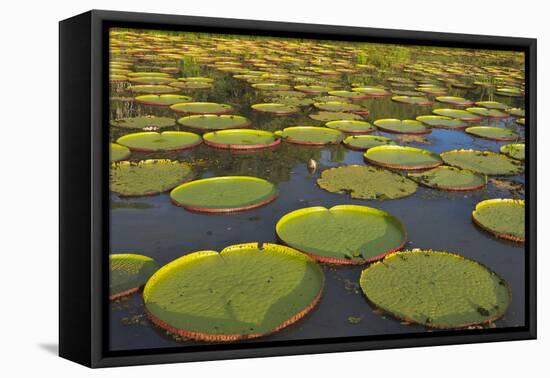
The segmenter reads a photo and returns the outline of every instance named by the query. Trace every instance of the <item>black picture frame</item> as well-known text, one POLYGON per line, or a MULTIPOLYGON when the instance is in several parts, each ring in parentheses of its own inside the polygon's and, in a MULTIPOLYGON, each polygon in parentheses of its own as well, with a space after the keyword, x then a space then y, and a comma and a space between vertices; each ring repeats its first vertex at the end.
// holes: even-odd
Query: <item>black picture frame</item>
POLYGON ((536 77, 537 39, 396 30, 290 23, 93 10, 60 22, 59 57, 60 172, 59 279, 59 356, 90 367, 100 367, 288 355, 485 342, 536 339, 536 77), (526 282, 525 305, 526 323, 525 327, 409 334, 279 342, 259 342, 240 344, 203 345, 181 353, 178 348, 116 352, 109 352, 107 347, 108 317, 108 288, 107 255, 109 235, 108 198, 108 110, 107 29, 114 26, 134 28, 180 30, 203 32, 325 39, 524 51, 527 89, 525 94, 527 127, 526 182, 526 282))

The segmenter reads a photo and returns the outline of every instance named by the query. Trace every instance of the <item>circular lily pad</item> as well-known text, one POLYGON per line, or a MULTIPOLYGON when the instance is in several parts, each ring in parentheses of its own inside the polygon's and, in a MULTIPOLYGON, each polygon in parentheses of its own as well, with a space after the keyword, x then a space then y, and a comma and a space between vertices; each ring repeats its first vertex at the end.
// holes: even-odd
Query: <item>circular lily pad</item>
POLYGON ((380 259, 388 253, 401 249, 406 241, 406 233, 404 227, 398 219, 386 212, 371 207, 352 205, 339 205, 328 209, 324 207, 312 207, 299 209, 286 214, 278 222, 276 226, 277 237, 288 245, 304 252, 321 262, 337 264, 362 264, 380 259))
POLYGON ((246 129, 229 129, 227 130, 223 130, 211 132, 204 134, 203 137, 205 144, 215 148, 244 150, 266 148, 272 147, 278 145, 281 141, 274 133, 262 130, 246 129))
POLYGON ((123 162, 112 163, 110 173, 110 190, 122 196, 145 196, 158 194, 172 189, 178 185, 191 179, 192 177, 192 171, 190 167, 187 163, 162 159, 150 159, 137 162, 121 161, 123 162))
POLYGON ((396 96, 392 97, 392 100, 399 103, 413 105, 427 106, 433 104, 433 102, 428 99, 429 98, 418 96, 410 96, 402 95, 400 96, 396 96))
POLYGON ((375 120, 374 125, 383 131, 391 133, 404 134, 426 134, 431 133, 431 129, 427 127, 422 123, 418 121, 414 120, 385 119, 375 120))
POLYGON ((523 200, 505 199, 490 199, 479 202, 472 213, 473 220, 475 224, 499 238, 520 242, 525 242, 525 205, 523 200))
POLYGON ((351 165, 328 169, 322 172, 317 184, 323 189, 333 193, 349 194, 351 198, 366 199, 376 199, 381 200, 402 198, 410 195, 416 192, 417 184, 413 181, 399 174, 390 171, 368 166, 351 165))
POLYGON ((346 133, 356 133, 358 134, 374 132, 377 129, 368 122, 364 121, 352 120, 339 120, 335 121, 331 121, 326 123, 326 127, 333 129, 339 130, 346 133))
POLYGON ((391 96, 392 94, 391 92, 383 88, 379 87, 355 87, 357 88, 352 88, 352 92, 353 91, 367 95, 371 97, 378 97, 391 96))
POLYGON ((109 299, 112 300, 126 296, 138 291, 159 268, 159 266, 156 261, 146 256, 135 254, 111 254, 109 257, 109 265, 110 275, 109 279, 110 293, 109 299))
POLYGON ((180 91, 179 89, 171 86, 165 85, 133 85, 128 89, 134 93, 157 94, 163 94, 176 93, 180 91))
POLYGON ((223 176, 196 180, 180 185, 171 191, 170 195, 173 202, 177 205, 191 211, 217 213, 242 211, 253 209, 271 202, 277 198, 278 192, 275 185, 266 180, 254 177, 244 176, 223 176))
POLYGON ((453 118, 444 116, 432 115, 425 115, 416 117, 416 120, 421 122, 429 126, 438 128, 461 129, 469 127, 469 123, 468 122, 453 118))
POLYGON ((257 84, 252 84, 252 87, 256 89, 262 90, 277 91, 289 90, 290 86, 286 84, 274 83, 255 83, 257 84))
POLYGON ((437 102, 445 103, 453 105, 462 106, 470 106, 474 104, 474 102, 461 97, 449 96, 439 96, 435 98, 437 102))
POLYGON ((317 145, 336 144, 341 142, 344 138, 344 134, 337 130, 325 127, 307 126, 296 126, 292 127, 289 127, 274 133, 286 142, 297 144, 312 145, 317 145))
POLYGON ((194 129, 202 131, 224 130, 227 129, 244 128, 249 127, 251 124, 248 118, 236 115, 222 115, 206 114, 204 115, 193 115, 180 118, 177 122, 181 125, 194 129))
POLYGON ((489 175, 516 175, 523 172, 523 164, 518 161, 501 154, 495 153, 491 151, 463 150, 452 150, 441 154, 441 157, 446 164, 464 169, 466 169, 489 175))
POLYGON ((356 100, 366 99, 370 97, 368 94, 361 93, 357 92, 342 90, 337 90, 339 91, 332 91, 328 92, 329 95, 334 96, 341 98, 347 99, 356 100))
POLYGON ((508 108, 508 105, 506 104, 494 101, 478 101, 480 102, 475 102, 475 105, 489 109, 491 109, 504 110, 508 108))
POLYGON ((180 113, 199 114, 223 114, 232 112, 233 108, 229 105, 209 102, 189 102, 185 103, 182 103, 171 105, 170 108, 175 111, 180 113))
POLYGON ((367 135, 354 135, 348 137, 343 140, 344 145, 350 149, 359 150, 366 150, 373 147, 384 145, 393 145, 396 143, 393 139, 381 136, 367 135))
POLYGON ((502 118, 508 118, 511 116, 510 115, 501 111, 497 109, 490 109, 482 107, 469 107, 465 110, 471 113, 479 115, 485 117, 501 119, 502 118))
POLYGON ((437 115, 450 117, 469 122, 474 122, 481 121, 484 117, 469 112, 465 110, 455 109, 436 109, 432 112, 437 115))
POLYGON ((174 94, 170 94, 158 95, 153 94, 151 95, 145 95, 137 96, 135 99, 136 102, 143 105, 154 106, 168 106, 179 103, 188 102, 192 101, 191 97, 187 96, 174 94))
POLYGON ((327 93, 334 90, 333 89, 333 88, 325 86, 317 85, 300 85, 293 87, 297 90, 305 93, 318 94, 327 93))
POLYGON ((126 147, 119 144, 114 143, 110 143, 110 162, 115 162, 127 159, 131 154, 131 151, 126 147))
POLYGON ((273 101, 274 103, 278 103, 287 105, 296 106, 309 106, 313 104, 314 100, 307 98, 289 97, 285 97, 283 98, 273 98, 269 101, 273 101))
POLYGON ((440 166, 427 171, 419 173, 409 173, 409 178, 425 186, 436 189, 454 191, 459 191, 474 190, 483 188, 487 182, 486 176, 475 172, 454 167, 440 166))
POLYGON ((212 89, 213 85, 211 83, 202 81, 175 81, 177 82, 173 82, 169 83, 170 86, 181 89, 186 90, 212 89))
POLYGON ((278 103, 263 103, 261 104, 255 104, 251 106, 254 110, 262 112, 270 113, 276 115, 288 115, 296 113, 301 110, 296 106, 286 104, 278 103))
POLYGON ((525 117, 525 110, 520 108, 507 108, 505 111, 509 114, 513 116, 520 117, 525 117))
POLYGON ((464 129, 466 132, 472 135, 486 139, 501 141, 510 141, 517 140, 520 136, 508 129, 498 127, 482 126, 475 126, 464 129))
POLYGON ((525 160, 525 144, 521 143, 512 143, 514 144, 509 144, 501 146, 500 151, 500 152, 505 154, 512 158, 519 160, 525 160))
POLYGON ((382 260, 371 265, 361 272, 360 286, 368 301, 378 308, 401 320, 412 323, 421 324, 427 327, 445 329, 460 328, 493 322, 505 314, 511 301, 511 296, 509 288, 505 281, 496 274, 477 262, 449 252, 416 250, 392 253, 382 260))
POLYGON ((339 112, 321 111, 315 114, 311 114, 308 116, 312 119, 323 122, 327 122, 339 120, 363 120, 363 117, 357 114, 344 112, 339 112))
POLYGON ((198 145, 202 142, 202 138, 198 135, 190 132, 172 131, 166 131, 161 133, 153 132, 142 132, 130 134, 118 138, 117 143, 127 147, 131 150, 148 152, 161 151, 169 151, 189 149, 198 145))
POLYGON ((412 147, 386 145, 370 148, 364 155, 365 159, 370 163, 384 167, 407 170, 424 169, 437 167, 443 163, 439 155, 429 151, 412 147))
POLYGON ((125 128, 136 129, 156 129, 175 126, 175 119, 168 117, 144 116, 140 117, 126 118, 111 120, 110 123, 113 126, 125 128))
POLYGON ((518 88, 512 87, 500 87, 496 89, 495 94, 498 95, 508 97, 519 97, 523 96, 523 92, 518 88))
POLYGON ((227 247, 219 253, 214 251, 202 251, 189 254, 175 260, 164 266, 153 275, 144 288, 143 297, 147 315, 157 325, 173 334, 194 339, 208 341, 233 341, 255 338, 275 332, 301 319, 316 306, 322 296, 324 277, 322 270, 316 262, 307 256, 289 247, 267 243, 249 243, 227 247))
POLYGON ((368 110, 359 105, 343 102, 337 102, 334 101, 330 102, 318 102, 314 103, 314 107, 318 109, 326 111, 339 112, 349 112, 364 115, 368 115, 368 110))
POLYGON ((418 87, 414 89, 417 90, 417 91, 432 95, 442 95, 447 94, 448 91, 447 88, 442 87, 428 86, 421 86, 423 87, 418 87))

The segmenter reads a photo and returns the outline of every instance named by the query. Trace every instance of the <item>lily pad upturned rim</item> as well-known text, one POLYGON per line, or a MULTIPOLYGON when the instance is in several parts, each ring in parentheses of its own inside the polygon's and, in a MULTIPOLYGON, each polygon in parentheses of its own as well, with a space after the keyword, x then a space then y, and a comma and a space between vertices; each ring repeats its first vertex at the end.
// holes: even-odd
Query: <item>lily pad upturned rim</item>
POLYGON ((425 124, 419 121, 415 120, 403 120, 397 119, 387 118, 385 119, 379 119, 374 121, 374 125, 379 129, 385 132, 397 134, 409 134, 422 135, 431 133, 431 129, 425 126, 425 124), (398 122, 402 124, 414 124, 420 126, 422 126, 423 130, 409 131, 403 131, 397 130, 384 126, 385 123, 390 123, 394 123, 398 122))
POLYGON ((124 160, 129 157, 131 153, 130 149, 125 146, 115 143, 110 143, 110 161, 111 163, 120 161, 124 160))
POLYGON ((212 102, 185 102, 183 103, 179 103, 171 105, 170 108, 171 109, 178 113, 183 113, 200 115, 207 114, 225 114, 233 112, 233 107, 230 105, 212 102), (205 105, 211 105, 215 108, 217 106, 219 110, 201 111, 196 110, 182 109, 183 108, 192 106, 194 105, 200 106, 205 105))
POLYGON ((332 144, 339 144, 344 138, 344 134, 340 130, 332 129, 327 127, 319 126, 291 126, 277 131, 274 133, 286 142, 294 144, 303 145, 320 146, 332 144), (302 130, 321 131, 330 133, 334 133, 335 137, 337 135, 340 137, 337 140, 325 142, 318 142, 310 141, 296 140, 289 138, 284 138, 283 135, 286 131, 292 131, 294 130, 302 130))
MULTIPOLYGON (((313 265, 314 261, 310 256, 287 246, 273 243, 261 243, 261 249, 266 251, 273 250, 278 250, 284 253, 295 255, 300 258, 305 258, 312 262, 312 266, 317 266, 320 279, 319 290, 315 297, 304 308, 273 328, 269 332, 257 333, 221 334, 201 332, 177 328, 164 321, 156 316, 145 306, 145 312, 148 318, 156 325, 172 334, 196 340, 215 342, 226 342, 251 339, 268 335, 278 331, 298 321, 304 317, 317 306, 324 292, 324 283, 325 279, 322 269, 317 265, 313 265)), ((233 245, 226 247, 221 252, 213 251, 199 251, 188 254, 177 259, 160 268, 155 274, 160 274, 174 265, 184 262, 206 258, 217 255, 228 254, 239 251, 244 248, 260 248, 259 243, 253 242, 233 245)), ((144 289, 144 296, 145 302, 147 295, 147 283, 144 289)))
POLYGON ((474 102, 465 98, 454 96, 438 96, 434 99, 439 102, 457 106, 470 106, 474 104, 474 102))
POLYGON ((470 168, 464 168, 455 162, 454 164, 445 157, 460 154, 482 154, 486 156, 496 156, 500 158, 514 162, 518 163, 519 161, 511 158, 506 155, 491 151, 484 150, 464 149, 454 149, 448 151, 442 152, 440 155, 444 162, 448 165, 453 166, 464 169, 468 169, 479 173, 483 173, 489 176, 512 176, 517 175, 523 172, 523 168, 518 171, 514 170, 513 172, 508 171, 504 173, 501 172, 497 173, 489 173, 480 171, 470 168))
POLYGON ((475 122, 482 121, 483 117, 466 111, 461 109, 441 108, 433 109, 432 113, 443 116, 447 116, 451 118, 456 118, 468 122, 475 122), (463 115, 449 115, 453 112, 458 113, 463 115))
MULTIPOLYGON (((110 265, 113 258, 116 260, 121 259, 128 259, 136 261, 140 261, 150 264, 150 268, 152 268, 156 271, 159 267, 157 262, 153 259, 147 256, 139 254, 129 253, 122 253, 118 254, 109 254, 110 265)), ((109 296, 109 300, 114 300, 131 295, 139 291, 140 288, 146 284, 147 278, 136 284, 137 286, 113 293, 111 292, 109 296)), ((151 274, 154 274, 154 270, 151 274)))
POLYGON ((440 190, 455 191, 469 191, 476 190, 484 188, 487 184, 487 176, 481 173, 476 172, 460 168, 442 165, 435 168, 419 173, 409 173, 408 177, 415 181, 421 185, 432 188, 440 190), (473 175, 481 179, 481 183, 477 185, 465 186, 447 186, 445 187, 437 185, 430 185, 420 180, 416 180, 417 176, 429 174, 437 170, 453 170, 464 171, 473 175))
POLYGON ((501 119, 513 117, 511 115, 501 110, 482 107, 467 107, 465 110, 478 115, 489 118, 497 119, 501 119))
POLYGON ((321 206, 306 207, 289 212, 284 215, 277 221, 276 230, 277 238, 284 243, 308 255, 314 259, 322 263, 340 265, 364 265, 381 259, 388 255, 401 249, 407 244, 407 231, 403 224, 398 218, 387 212, 376 208, 358 205, 345 204, 347 205, 336 205, 329 208, 321 206), (319 255, 298 249, 285 242, 280 236, 280 228, 284 222, 292 218, 300 215, 322 211, 333 211, 337 210, 352 210, 365 212, 371 214, 375 214, 389 217, 401 228, 402 236, 402 242, 398 245, 380 254, 368 259, 361 260, 357 260, 342 258, 331 257, 319 255))
POLYGON ((510 148, 512 148, 516 146, 523 149, 524 152, 525 148, 525 144, 523 143, 509 143, 511 144, 506 144, 501 146, 499 150, 502 153, 514 159, 521 160, 525 160, 525 156, 522 157, 524 158, 519 157, 515 157, 511 152, 510 154, 510 148))
POLYGON ((352 141, 359 139, 379 139, 385 142, 379 145, 394 145, 396 144, 395 140, 387 137, 375 135, 352 135, 347 137, 343 141, 344 146, 353 150, 362 151, 368 150, 369 149, 377 146, 367 147, 361 147, 353 144, 352 141))
POLYGON ((239 150, 247 150, 268 148, 276 146, 280 144, 281 142, 280 138, 277 137, 276 134, 266 130, 251 129, 247 128, 240 129, 228 129, 213 131, 203 134, 203 140, 205 144, 211 147, 222 149, 239 150), (245 134, 261 134, 267 136, 273 136, 274 140, 270 143, 256 144, 234 144, 218 143, 208 139, 216 135, 231 134, 238 134, 236 133, 245 134))
POLYGON ((178 118, 177 123, 183 126, 199 131, 216 131, 232 129, 240 129, 247 128, 251 126, 251 121, 247 118, 243 116, 237 115, 221 114, 195 114, 178 118), (223 127, 219 128, 213 127, 203 128, 205 127, 199 127, 188 121, 196 120, 194 119, 209 119, 213 120, 218 119, 222 120, 225 119, 232 119, 241 120, 241 123, 230 127, 223 127))
POLYGON ((367 121, 353 120, 336 120, 334 121, 330 121, 324 124, 326 127, 341 131, 341 132, 353 134, 365 134, 373 132, 377 129, 367 121), (339 128, 334 126, 341 124, 348 124, 351 126, 348 128, 339 128), (353 125, 361 125, 369 128, 353 128, 353 125))
POLYGON ((382 146, 374 147, 367 150, 364 155, 365 160, 373 164, 388 168, 396 169, 409 170, 418 170, 423 169, 434 168, 439 166, 443 164, 443 161, 439 155, 430 151, 418 148, 406 146, 392 145, 384 145, 382 146), (368 157, 368 153, 372 154, 379 151, 383 151, 386 150, 394 150, 411 151, 429 155, 429 156, 433 157, 437 156, 440 161, 429 164, 422 164, 410 166, 411 165, 394 164, 379 162, 368 157))
POLYGON ((400 95, 398 96, 394 96, 390 99, 395 102, 406 105, 428 106, 432 105, 433 103, 434 102, 425 97, 419 96, 412 96, 400 95), (416 100, 411 100, 411 99, 415 99, 416 100))
POLYGON ((525 201, 521 199, 499 198, 494 198, 492 199, 484 200, 477 203, 474 210, 472 212, 472 219, 475 224, 482 229, 498 238, 499 238, 519 243, 525 243, 525 237, 521 237, 511 234, 498 232, 484 225, 476 218, 476 214, 481 207, 494 205, 497 204, 507 203, 523 205, 524 207, 525 201))
POLYGON ((423 115, 415 117, 416 120, 426 124, 431 127, 435 128, 450 129, 464 129, 470 126, 470 123, 459 119, 445 116, 437 115, 423 115), (448 121, 452 121, 461 122, 458 126, 449 126, 443 123, 425 122, 429 119, 434 119, 436 118, 442 120, 448 121))
POLYGON ((202 143, 202 138, 198 135, 193 133, 181 131, 170 131, 158 132, 152 131, 150 132, 140 132, 128 134, 124 135, 117 139, 117 143, 124 146, 128 148, 132 151, 149 152, 172 151, 178 151, 190 149, 194 148, 202 143), (126 144, 126 140, 127 140, 133 137, 137 137, 141 135, 156 135, 160 137, 174 135, 174 136, 181 135, 188 136, 196 140, 193 142, 188 144, 184 144, 177 147, 165 148, 158 148, 136 147, 126 144))
POLYGON ((213 177, 190 181, 181 184, 177 186, 170 191, 170 197, 173 204, 177 206, 182 207, 189 211, 204 213, 229 213, 245 211, 257 208, 268 204, 276 200, 279 195, 279 191, 274 184, 264 179, 252 176, 216 176, 218 177, 213 177), (204 207, 191 205, 180 202, 173 197, 173 193, 186 188, 192 185, 200 185, 223 180, 231 180, 252 181, 264 184, 271 184, 273 188, 272 196, 268 198, 249 205, 229 207, 204 207))
POLYGON ((252 109, 257 111, 277 115, 288 115, 298 113, 301 109, 298 107, 293 105, 289 105, 281 103, 259 103, 251 105, 252 109), (279 108, 281 110, 269 110, 269 109, 279 108))
POLYGON ((511 131, 512 130, 497 127, 487 126, 473 126, 465 129, 465 132, 471 135, 481 138, 490 140, 501 141, 513 141, 517 140, 519 136, 511 131), (503 136, 491 136, 483 135, 482 130, 493 131, 504 131, 503 136), (510 135, 505 137, 504 134, 510 135))
POLYGON ((176 103, 181 103, 187 101, 192 101, 191 97, 183 95, 173 94, 147 94, 143 95, 139 95, 134 98, 135 102, 140 103, 138 104, 157 107, 168 107, 176 103), (173 97, 178 99, 178 102, 163 103, 159 101, 155 101, 154 99, 160 99, 164 97, 167 98, 173 97))

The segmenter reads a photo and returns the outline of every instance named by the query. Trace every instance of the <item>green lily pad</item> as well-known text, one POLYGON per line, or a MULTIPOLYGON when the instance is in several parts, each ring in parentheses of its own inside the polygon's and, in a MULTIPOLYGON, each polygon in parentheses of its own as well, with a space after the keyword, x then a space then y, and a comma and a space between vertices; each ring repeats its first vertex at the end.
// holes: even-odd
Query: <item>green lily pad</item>
POLYGON ((519 160, 525 160, 525 144, 521 143, 514 143, 512 144, 508 144, 501 146, 500 151, 500 152, 505 154, 512 158, 519 160))
POLYGON ((255 338, 275 332, 303 318, 319 301, 323 291, 324 273, 317 263, 307 256, 289 247, 267 243, 249 243, 227 247, 219 253, 214 251, 202 251, 189 254, 175 260, 164 266, 153 275, 144 288, 143 297, 148 316, 157 325, 173 334, 194 339, 209 341, 232 341, 255 338))
POLYGON ((474 190, 483 188, 487 182, 487 177, 483 174, 454 167, 440 166, 427 171, 419 173, 409 173, 408 177, 420 184, 435 189, 455 191, 474 190))
POLYGON ((432 112, 437 115, 450 117, 469 122, 473 122, 482 121, 483 117, 469 112, 465 110, 455 109, 436 109, 432 112))
POLYGON ((255 83, 257 84, 252 84, 252 87, 256 89, 263 90, 276 91, 289 90, 290 86, 286 84, 276 83, 255 83))
POLYGON ((323 189, 333 193, 349 194, 351 198, 366 199, 376 199, 380 200, 401 198, 413 194, 417 189, 417 184, 413 181, 399 174, 390 171, 368 166, 351 165, 328 169, 322 172, 317 184, 323 189))
POLYGON ((214 81, 214 79, 206 77, 195 76, 193 77, 182 77, 178 78, 178 81, 191 82, 198 82, 213 83, 214 81))
POLYGON ((157 94, 163 94, 176 93, 180 91, 179 89, 171 86, 165 85, 133 85, 128 89, 134 93, 157 94))
POLYGON ((318 94, 327 93, 334 90, 333 89, 333 88, 325 86, 317 85, 300 85, 293 87, 297 90, 305 93, 318 94))
POLYGON ((278 222, 276 226, 277 237, 288 245, 309 254, 314 258, 322 262, 338 264, 361 264, 377 260, 389 253, 401 249, 406 241, 406 231, 400 221, 389 213, 371 207, 352 205, 339 205, 328 209, 324 207, 312 207, 299 209, 286 214, 278 222))
POLYGON ((278 195, 278 191, 273 183, 260 178, 245 176, 223 176, 196 180, 180 185, 171 191, 170 196, 173 202, 179 206, 192 211, 217 213, 224 212, 232 212, 248 210, 264 205, 276 199, 278 195))
POLYGON ((233 112, 233 108, 229 105, 209 102, 188 102, 186 103, 182 103, 171 105, 170 108, 175 111, 180 113, 199 114, 221 114, 233 112))
POLYGON ((495 92, 496 96, 497 95, 508 97, 519 97, 523 96, 523 92, 518 88, 512 87, 498 87, 495 92))
POLYGON ((327 122, 339 120, 363 120, 363 117, 357 114, 344 112, 338 112, 320 111, 317 113, 308 115, 310 118, 319 121, 323 122, 327 122))
POLYGON ((131 72, 127 74, 127 76, 132 77, 170 77, 170 74, 161 72, 131 72))
POLYGON ((494 101, 479 101, 474 103, 476 106, 483 107, 489 109, 506 110, 509 106, 506 104, 494 101))
POLYGON ((314 100, 307 98, 290 97, 286 97, 284 98, 274 98, 269 101, 271 101, 282 104, 294 106, 309 106, 313 104, 314 100))
POLYGON ((426 134, 431 133, 431 129, 427 127, 422 123, 418 121, 414 120, 385 119, 375 120, 374 125, 383 131, 391 133, 404 134, 426 134))
POLYGON ((212 84, 208 82, 198 81, 177 81, 173 82, 170 82, 169 85, 173 87, 185 90, 195 90, 206 89, 210 89, 214 86, 212 84))
POLYGON ((336 144, 341 142, 344 138, 344 134, 337 130, 325 127, 307 126, 296 126, 290 127, 275 132, 275 134, 286 142, 297 144, 312 145, 317 145, 336 144))
POLYGON ((365 115, 368 114, 368 110, 361 106, 360 105, 343 102, 317 102, 313 105, 318 109, 326 111, 339 112, 348 112, 365 115))
POLYGON ((469 123, 458 119, 444 116, 432 115, 425 115, 416 117, 416 120, 421 122, 429 126, 439 128, 460 129, 469 127, 469 123))
POLYGON ((520 108, 508 108, 504 111, 509 114, 513 116, 520 117, 525 117, 525 110, 520 108))
POLYGON ((344 145, 349 148, 357 150, 366 150, 370 148, 379 146, 384 145, 393 145, 396 143, 393 139, 381 136, 367 135, 355 135, 347 137, 343 141, 344 145))
POLYGON ((384 88, 378 87, 354 87, 356 88, 352 88, 352 91, 367 95, 371 97, 379 97, 390 96, 393 94, 392 93, 384 88))
POLYGON ((159 268, 159 266, 156 261, 146 256, 135 254, 111 254, 109 257, 109 266, 110 274, 109 283, 111 300, 126 296, 138 291, 159 268))
POLYGON ((511 116, 510 115, 501 111, 497 109, 489 109, 482 107, 469 107, 465 110, 471 113, 479 115, 485 117, 502 119, 500 118, 508 118, 511 116))
POLYGON ((291 105, 280 103, 262 103, 260 104, 255 104, 251 106, 254 110, 262 112, 270 113, 276 115, 287 115, 294 114, 300 111, 298 107, 291 105))
POLYGON ((274 133, 262 130, 246 129, 230 129, 226 130, 221 130, 207 133, 203 135, 204 143, 212 147, 226 149, 239 149, 241 150, 267 148, 278 145, 281 141, 274 133))
POLYGON ((126 147, 119 144, 114 143, 110 143, 110 162, 115 162, 127 159, 131 154, 131 151, 126 147))
POLYGON ((464 129, 466 132, 472 135, 486 139, 501 141, 510 141, 517 140, 520 136, 508 129, 498 127, 482 126, 475 126, 464 129))
POLYGON ((400 320, 423 325, 427 327, 445 329, 465 327, 493 322, 505 314, 511 301, 511 296, 509 288, 505 281, 496 274, 477 262, 452 253, 427 250, 415 250, 394 253, 368 267, 361 273, 360 286, 368 301, 378 308, 400 320))
POLYGON ((474 102, 461 97, 449 96, 439 96, 435 98, 437 102, 445 103, 453 105, 462 106, 470 106, 474 104, 474 102))
POLYGON ((177 120, 178 124, 201 131, 208 131, 241 128, 249 127, 251 124, 248 118, 236 115, 223 115, 206 114, 202 115, 192 115, 183 117, 177 120))
POLYGON ((329 95, 334 96, 341 98, 356 100, 366 99, 369 98, 369 95, 364 93, 349 91, 343 90, 339 90, 337 91, 332 91, 328 92, 329 95))
POLYGON ((329 128, 338 130, 347 133, 357 133, 359 134, 364 133, 368 133, 372 132, 376 130, 376 128, 372 126, 369 122, 364 121, 350 120, 339 120, 335 121, 326 122, 325 126, 329 128))
POLYGON ((463 150, 453 150, 440 154, 446 164, 464 169, 470 170, 488 175, 516 175, 523 172, 523 164, 516 160, 510 158, 504 155, 495 153, 491 151, 463 150))
POLYGON ((167 151, 182 150, 192 148, 198 145, 202 142, 202 138, 198 135, 190 132, 172 131, 166 131, 161 133, 153 132, 142 132, 130 134, 118 138, 117 143, 127 147, 131 150, 148 152, 161 151, 167 151))
POLYGON ((135 99, 136 102, 142 105, 157 106, 168 106, 179 103, 188 102, 192 101, 191 97, 187 96, 174 94, 170 94, 158 95, 153 94, 151 95, 145 95, 137 96, 135 99))
POLYGON ((524 126, 525 124, 525 118, 518 118, 516 121, 517 124, 524 126))
POLYGON ((428 99, 428 98, 420 96, 415 96, 399 95, 401 96, 396 96, 392 97, 392 100, 396 102, 405 104, 414 105, 426 106, 431 105, 434 103, 428 99))
POLYGON ((135 162, 124 161, 112 163, 110 173, 110 190, 122 196, 145 196, 158 194, 172 189, 178 185, 191 179, 192 177, 192 171, 190 167, 187 163, 162 159, 152 159, 135 162))
POLYGON ((152 85, 166 85, 170 83, 173 79, 171 77, 159 76, 137 76, 139 77, 135 77, 128 79, 129 82, 133 84, 152 85))
POLYGON ((523 200, 507 199, 490 199, 479 202, 472 213, 474 223, 486 231, 490 232, 497 237, 518 242, 525 242, 525 204, 523 200))
POLYGON ((136 129, 156 129, 175 126, 175 119, 168 117, 144 116, 140 117, 126 118, 111 120, 110 124, 113 126, 125 128, 136 129))
POLYGON ((448 89, 443 87, 429 86, 421 86, 423 87, 418 87, 414 89, 417 90, 417 91, 432 95, 442 95, 447 94, 448 90, 448 89))
POLYGON ((409 170, 432 168, 444 164, 439 155, 429 151, 412 147, 385 145, 387 146, 379 146, 368 149, 364 156, 367 161, 373 164, 389 168, 409 170))

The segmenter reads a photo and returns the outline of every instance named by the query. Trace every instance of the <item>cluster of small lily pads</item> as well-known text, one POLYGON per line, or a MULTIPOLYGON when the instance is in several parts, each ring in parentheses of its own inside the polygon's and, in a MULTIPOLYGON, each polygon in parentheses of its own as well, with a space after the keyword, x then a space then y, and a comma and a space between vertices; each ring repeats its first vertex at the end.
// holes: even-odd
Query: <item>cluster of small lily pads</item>
MULTIPOLYGON (((132 93, 132 101, 143 109, 160 108, 173 112, 173 116, 144 115, 111 119, 110 128, 135 131, 121 136, 111 143, 110 191, 122 196, 145 196, 168 192, 173 204, 192 212, 225 213, 250 210, 274 202, 280 193, 276 185, 259 177, 233 175, 198 179, 188 162, 157 158, 156 153, 206 147, 236 151, 270 149, 276 152, 280 144, 319 146, 340 144, 363 155, 366 165, 345 165, 322 170, 316 184, 325 191, 364 200, 394 200, 414 194, 420 185, 440 191, 480 191, 488 185, 488 176, 512 176, 524 173, 525 147, 520 134, 506 128, 481 125, 484 120, 513 118, 518 125, 526 126, 524 110, 498 101, 477 101, 449 95, 450 88, 490 90, 493 95, 504 99, 524 97, 523 71, 517 68, 425 61, 394 67, 378 85, 366 84, 361 77, 371 78, 380 67, 356 59, 366 53, 362 47, 316 42, 267 39, 255 40, 221 37, 186 39, 184 35, 156 35, 114 30, 111 35, 110 79, 112 90, 132 93), (215 79, 204 76, 177 77, 186 58, 200 67, 228 75, 249 85, 250 90, 262 93, 270 101, 251 105, 251 109, 272 118, 307 115, 313 124, 290 125, 274 132, 263 130, 237 111, 235 105, 193 99, 217 86, 215 79), (398 135, 427 135, 436 127, 504 143, 499 151, 458 149, 437 153, 424 149, 400 145, 397 140, 378 133, 398 135), (400 106, 417 106, 427 112, 413 119, 378 118, 369 123, 370 111, 360 100, 389 97, 400 106), (132 153, 150 153, 151 159, 132 160, 132 153), (157 70, 141 69, 140 61, 158 64, 157 70), (433 104, 442 104, 430 112, 433 104)), ((146 314, 153 323, 173 334, 204 341, 233 341, 268 335, 301 319, 321 301, 325 277, 320 264, 365 266, 359 284, 369 303, 398 319, 432 328, 458 328, 491 323, 505 314, 511 301, 510 289, 503 279, 481 264, 454 253, 428 250, 401 251, 407 243, 406 227, 393 214, 368 206, 343 204, 328 208, 319 206, 296 209, 280 218, 275 227, 279 244, 254 242, 229 246, 221 251, 201 251, 189 253, 163 266, 147 256, 132 254, 111 254, 110 298, 115 299, 138 292, 142 286, 146 314)), ((524 241, 524 200, 496 198, 479 202, 472 211, 472 222, 495 237, 520 243, 524 241)))

